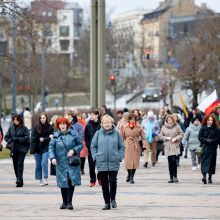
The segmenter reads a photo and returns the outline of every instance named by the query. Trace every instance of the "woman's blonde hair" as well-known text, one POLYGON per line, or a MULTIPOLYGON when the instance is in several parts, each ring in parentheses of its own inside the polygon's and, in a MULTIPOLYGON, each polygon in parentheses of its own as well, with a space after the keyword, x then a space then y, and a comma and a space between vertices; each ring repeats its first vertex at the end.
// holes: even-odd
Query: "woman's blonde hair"
POLYGON ((107 115, 104 115, 101 120, 101 125, 102 125, 104 120, 109 120, 113 123, 111 124, 114 124, 114 120, 111 116, 107 115))

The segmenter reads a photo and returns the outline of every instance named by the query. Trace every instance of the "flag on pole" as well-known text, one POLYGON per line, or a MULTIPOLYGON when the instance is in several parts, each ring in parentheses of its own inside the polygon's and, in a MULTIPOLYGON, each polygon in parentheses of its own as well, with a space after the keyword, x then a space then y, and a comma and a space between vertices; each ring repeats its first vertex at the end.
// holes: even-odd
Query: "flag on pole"
POLYGON ((215 107, 217 106, 219 102, 218 101, 217 93, 215 89, 211 94, 207 97, 199 104, 198 109, 199 109, 207 115, 212 113, 213 112, 215 107))
POLYGON ((188 112, 186 108, 186 106, 183 99, 182 95, 180 95, 180 100, 184 114, 185 114, 186 118, 188 118, 188 112))

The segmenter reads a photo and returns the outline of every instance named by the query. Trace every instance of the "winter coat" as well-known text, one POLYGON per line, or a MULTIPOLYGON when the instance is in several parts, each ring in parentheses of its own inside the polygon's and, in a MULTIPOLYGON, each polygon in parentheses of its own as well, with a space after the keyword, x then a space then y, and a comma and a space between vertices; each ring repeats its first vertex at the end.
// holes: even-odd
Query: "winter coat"
POLYGON ((39 153, 41 154, 48 151, 49 141, 50 143, 50 138, 49 136, 54 133, 53 127, 49 124, 47 125, 42 127, 41 131, 39 133, 38 129, 38 125, 33 128, 31 135, 31 145, 30 152, 31 154, 35 153, 39 153), (39 141, 40 137, 44 138, 44 141, 42 142, 39 141))
POLYGON ((16 126, 13 124, 14 125, 10 126, 5 136, 5 141, 10 144, 11 144, 12 142, 13 146, 12 152, 20 152, 27 153, 29 149, 30 145, 30 135, 27 127, 25 126, 16 126))
POLYGON ((201 159, 201 172, 204 173, 215 174, 216 164, 217 151, 217 147, 219 143, 220 137, 220 133, 218 128, 214 126, 210 127, 209 127, 205 125, 200 129, 199 135, 198 137, 200 142, 203 147, 203 153, 201 159))
POLYGON ((198 138, 198 135, 201 128, 201 125, 194 126, 196 125, 193 124, 189 124, 191 125, 187 128, 182 141, 182 144, 188 148, 190 150, 196 150, 196 148, 198 148, 200 144, 200 142, 198 138))
MULTIPOLYGON (((88 155, 88 150, 85 143, 85 137, 82 142, 83 146, 82 150, 80 152, 80 157, 87 157, 88 155)), ((80 124, 81 124, 83 129, 83 134, 85 132, 85 128, 87 124, 84 119, 80 119, 78 120, 80 124)))
POLYGON ((165 155, 167 156, 171 156, 176 155, 176 156, 180 154, 180 143, 183 137, 183 132, 179 125, 177 124, 169 125, 171 124, 165 123, 165 125, 163 126, 159 135, 160 139, 162 139, 164 142, 164 147, 165 155), (176 140, 173 144, 171 141, 166 140, 166 137, 176 138, 176 140))
POLYGON ((138 123, 132 130, 126 123, 126 125, 122 127, 120 132, 124 141, 125 147, 125 159, 124 157, 125 164, 125 168, 128 169, 136 169, 139 167, 139 163, 142 149, 139 143, 140 138, 142 141, 144 149, 145 148, 147 148, 147 143, 145 134, 143 128, 138 123))
POLYGON ((143 128, 148 142, 151 143, 155 141, 156 141, 156 137, 159 135, 160 129, 160 125, 158 120, 154 119, 150 120, 152 119, 147 118, 143 120, 141 124, 141 125, 143 128), (151 135, 151 141, 148 140, 147 135, 149 132, 151 135), (151 131, 148 131, 149 126, 151 127, 151 131))
POLYGON ((57 186, 61 188, 69 188, 68 179, 70 179, 73 187, 74 186, 81 185, 80 166, 70 166, 68 163, 67 153, 72 149, 79 155, 82 148, 82 142, 79 137, 77 133, 74 129, 68 129, 66 133, 65 134, 60 132, 60 130, 59 130, 54 133, 54 137, 50 140, 49 147, 49 157, 51 160, 55 158, 57 160, 56 171, 57 186))
POLYGON ((86 126, 85 131, 85 138, 86 146, 90 152, 90 147, 92 139, 96 132, 96 131, 100 129, 100 123, 99 121, 95 122, 92 120, 90 120, 86 126))
POLYGON ((111 131, 107 131, 102 128, 96 132, 92 140, 91 145, 91 151, 93 160, 96 161, 97 170, 100 171, 118 171, 120 166, 120 162, 121 162, 124 156, 124 144, 121 136, 118 131, 116 131, 114 127, 111 131))
POLYGON ((25 110, 23 114, 24 121, 24 125, 29 129, 27 130, 31 130, 32 128, 32 116, 30 112, 30 111, 25 110))
POLYGON ((84 141, 84 136, 83 127, 79 122, 76 122, 72 124, 72 126, 77 132, 82 142, 83 139, 84 141))

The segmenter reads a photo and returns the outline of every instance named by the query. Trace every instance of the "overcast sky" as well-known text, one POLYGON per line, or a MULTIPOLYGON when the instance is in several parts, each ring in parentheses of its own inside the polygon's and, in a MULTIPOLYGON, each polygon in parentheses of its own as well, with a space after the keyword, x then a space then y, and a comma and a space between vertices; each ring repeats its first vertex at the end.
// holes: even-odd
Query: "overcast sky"
MULTIPOLYGON (((163 1, 161 0, 106 0, 107 7, 107 11, 109 9, 114 9, 113 12, 113 14, 119 14, 119 13, 128 11, 136 9, 154 9, 158 6, 160 1, 163 1)), ((200 6, 202 2, 206 3, 209 8, 212 9, 217 12, 220 12, 220 0, 195 0, 195 3, 200 6)), ((91 0, 68 0, 66 1, 73 2, 79 2, 82 7, 88 11, 89 9, 90 4, 91 0)), ((28 3, 32 0, 18 0, 21 2, 26 2, 28 3)))

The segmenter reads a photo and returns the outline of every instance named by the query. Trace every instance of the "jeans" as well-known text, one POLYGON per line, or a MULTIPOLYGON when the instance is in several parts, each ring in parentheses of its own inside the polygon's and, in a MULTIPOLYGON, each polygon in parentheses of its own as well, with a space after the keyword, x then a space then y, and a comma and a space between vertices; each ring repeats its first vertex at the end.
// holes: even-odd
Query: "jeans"
POLYGON ((117 177, 118 171, 100 171, 99 174, 101 179, 102 185, 102 189, 103 195, 105 202, 105 204, 111 204, 109 203, 113 200, 115 200, 117 187, 117 177))
POLYGON ((13 152, 13 156, 12 156, 14 171, 18 182, 19 182, 23 183, 23 179, 24 163, 24 158, 25 160, 26 153, 22 152, 13 152))
POLYGON ((48 178, 48 152, 45 152, 41 154, 39 153, 35 153, 35 160, 36 164, 35 171, 35 179, 40 180, 41 180, 43 176, 43 178, 48 178))

